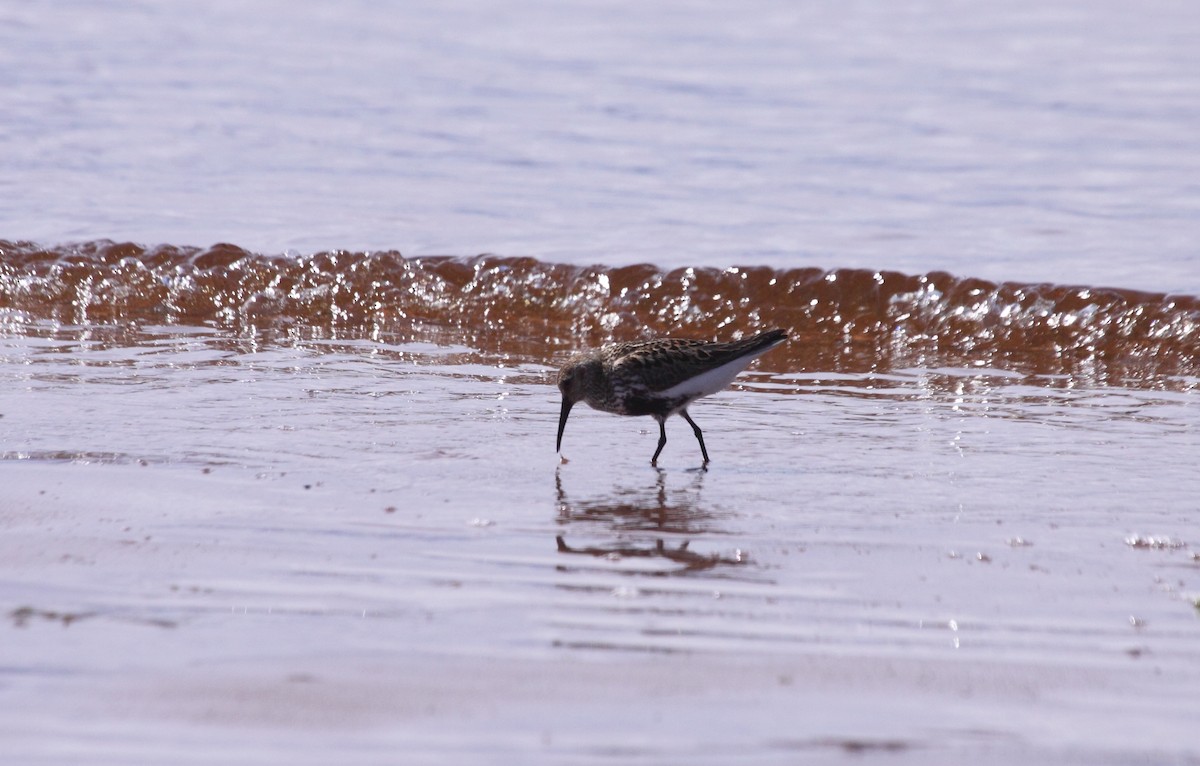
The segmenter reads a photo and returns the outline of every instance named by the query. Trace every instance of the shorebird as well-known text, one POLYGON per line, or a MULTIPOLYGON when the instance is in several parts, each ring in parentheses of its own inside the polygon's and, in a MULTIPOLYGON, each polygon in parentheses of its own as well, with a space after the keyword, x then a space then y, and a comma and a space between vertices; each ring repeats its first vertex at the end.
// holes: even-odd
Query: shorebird
POLYGON ((687 407, 695 400, 722 390, 753 360, 786 340, 785 330, 773 329, 739 341, 724 343, 668 338, 613 344, 572 358, 559 371, 557 384, 563 396, 556 447, 560 453, 563 433, 571 408, 580 400, 597 410, 628 416, 652 415, 659 424, 660 438, 650 462, 654 466, 666 443, 665 421, 669 416, 678 413, 689 423, 699 443, 704 463, 710 462, 701 430, 688 414, 687 407))

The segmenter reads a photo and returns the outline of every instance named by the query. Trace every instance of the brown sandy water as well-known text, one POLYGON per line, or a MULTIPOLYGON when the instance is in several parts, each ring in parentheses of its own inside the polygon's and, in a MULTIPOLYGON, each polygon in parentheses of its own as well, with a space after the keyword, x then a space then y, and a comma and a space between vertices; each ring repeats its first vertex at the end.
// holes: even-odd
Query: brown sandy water
POLYGON ((894 762, 1191 762, 1200 757, 1200 625, 1198 621, 1200 305, 1192 296, 840 270, 587 268, 520 259, 404 258, 395 253, 264 257, 228 245, 206 250, 93 243, 70 248, 0 245, 0 593, 4 615, 0 735, 14 764, 40 757, 110 763, 205 762, 796 762, 878 756, 894 762), (789 328, 794 340, 765 357, 730 390, 694 406, 714 461, 703 473, 689 429, 672 420, 660 471, 647 465, 657 437, 652 422, 578 410, 568 425, 561 464, 552 447, 558 407, 551 374, 568 351, 609 340, 664 334, 726 338, 772 326, 789 328))

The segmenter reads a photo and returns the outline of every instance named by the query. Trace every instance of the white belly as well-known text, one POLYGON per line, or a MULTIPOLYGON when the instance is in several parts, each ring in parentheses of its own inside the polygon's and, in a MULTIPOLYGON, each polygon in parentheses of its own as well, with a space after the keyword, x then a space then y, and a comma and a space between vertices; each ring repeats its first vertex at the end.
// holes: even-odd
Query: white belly
POLYGON ((684 381, 671 388, 654 394, 666 398, 678 398, 690 401, 719 392, 729 386, 741 371, 745 369, 757 355, 739 358, 684 381))

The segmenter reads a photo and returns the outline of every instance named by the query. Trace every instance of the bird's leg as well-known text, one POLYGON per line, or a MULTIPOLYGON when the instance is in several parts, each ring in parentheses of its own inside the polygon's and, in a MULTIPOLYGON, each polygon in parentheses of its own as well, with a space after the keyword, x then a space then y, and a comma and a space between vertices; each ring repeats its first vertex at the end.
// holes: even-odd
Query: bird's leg
POLYGON ((707 464, 710 460, 706 450, 701 429, 697 425, 692 419, 685 409, 679 412, 685 420, 690 424, 699 443, 703 458, 704 463, 707 464))
POLYGON ((665 417, 656 416, 655 417, 659 424, 660 428, 660 438, 658 442, 657 448, 651 460, 651 465, 655 465, 658 457, 665 445, 667 440, 665 429, 665 417))

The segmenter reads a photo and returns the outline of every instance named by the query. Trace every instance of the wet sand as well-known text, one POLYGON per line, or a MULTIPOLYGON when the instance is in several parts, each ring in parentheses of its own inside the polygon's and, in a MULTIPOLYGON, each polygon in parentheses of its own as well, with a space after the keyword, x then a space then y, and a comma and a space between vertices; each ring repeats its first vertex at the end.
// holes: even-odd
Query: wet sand
MULTIPOLYGON (((781 621, 770 600, 827 601, 849 573, 829 570, 784 589, 772 583, 776 557, 755 547, 762 570, 742 580, 666 583, 642 570, 600 585, 621 563, 603 560, 581 579, 549 547, 509 555, 463 520, 390 547, 423 547, 426 557, 455 559, 439 571, 388 564, 408 556, 383 553, 378 538, 394 539, 395 527, 351 510, 348 540, 327 530, 301 530, 278 515, 326 515, 343 503, 297 487, 264 491, 260 480, 157 468, 7 465, 2 561, 8 592, 30 606, 10 612, 3 735, 12 758, 106 763, 325 761, 338 756, 360 762, 478 762, 514 757, 526 762, 631 762, 839 760, 848 755, 880 752, 901 763, 965 758, 984 763, 1178 761, 1194 754, 1197 669, 1192 627, 1144 602, 1142 628, 1126 625, 1092 637, 1077 613, 1031 619, 1012 603, 1072 588, 1073 572, 1043 572, 1035 589, 1009 571, 994 580, 1011 591, 995 613, 996 595, 942 584, 937 593, 976 601, 979 614, 958 608, 962 626, 919 625, 921 611, 901 604, 859 602, 857 625, 815 612, 781 621), (296 535, 333 536, 327 544, 297 545, 296 535), (704 612, 721 612, 719 630, 704 612)), ((887 545, 836 539, 856 579, 886 579, 900 559, 887 545)), ((944 567, 1014 569, 1025 562, 994 547, 990 565, 932 557, 902 577, 934 578, 944 567)), ((1150 564, 1188 566, 1178 554, 1119 550, 1130 575, 1150 564)), ((546 538, 552 516, 505 535, 546 538)), ((802 552, 788 557, 797 569, 812 570, 802 552)), ((1096 602, 1083 612, 1107 611, 1096 602)))

